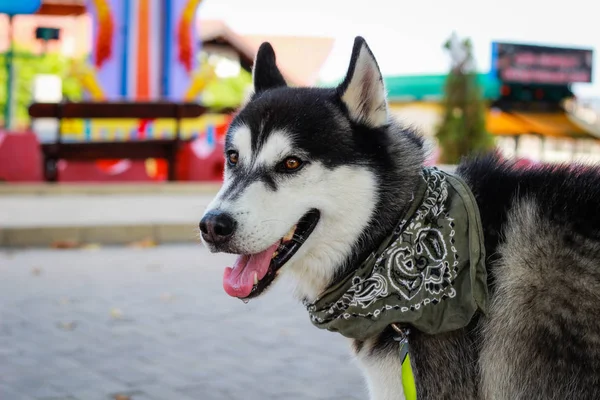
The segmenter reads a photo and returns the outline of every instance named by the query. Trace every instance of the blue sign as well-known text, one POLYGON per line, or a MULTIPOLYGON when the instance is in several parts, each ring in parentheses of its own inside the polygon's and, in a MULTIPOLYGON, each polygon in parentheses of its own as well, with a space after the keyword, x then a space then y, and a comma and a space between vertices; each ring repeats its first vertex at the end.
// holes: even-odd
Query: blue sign
POLYGON ((26 14, 32 14, 36 12, 41 6, 42 0, 0 0, 0 13, 11 15, 26 14))
POLYGON ((567 48, 499 42, 492 42, 491 73, 495 75, 502 81, 508 83, 531 84, 566 85, 573 83, 591 83, 593 68, 593 49, 567 48))

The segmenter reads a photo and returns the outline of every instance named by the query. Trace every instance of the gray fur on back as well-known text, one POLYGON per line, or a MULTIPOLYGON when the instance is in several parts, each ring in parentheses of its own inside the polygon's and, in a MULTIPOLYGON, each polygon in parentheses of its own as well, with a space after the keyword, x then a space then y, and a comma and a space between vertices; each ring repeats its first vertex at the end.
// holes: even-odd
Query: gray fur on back
POLYGON ((600 243, 575 234, 576 238, 570 243, 564 239, 564 227, 553 223, 543 216, 535 200, 523 199, 515 204, 509 214, 504 234, 505 238, 498 248, 502 260, 494 267, 496 286, 489 318, 482 323, 481 378, 481 397, 487 400, 498 399, 600 399, 600 243))
MULTIPOLYGON (((529 171, 516 170, 510 163, 491 157, 481 161, 467 162, 459 167, 458 172, 471 186, 480 208, 486 241, 491 307, 488 315, 477 315, 467 328, 433 337, 414 330, 410 333, 411 358, 419 399, 436 400, 554 400, 572 399, 583 400, 600 399, 600 216, 598 202, 600 191, 600 169, 578 166, 549 166, 529 171)), ((355 342, 355 350, 360 358, 384 359, 385 355, 397 350, 393 332, 388 330, 367 343, 355 342)))

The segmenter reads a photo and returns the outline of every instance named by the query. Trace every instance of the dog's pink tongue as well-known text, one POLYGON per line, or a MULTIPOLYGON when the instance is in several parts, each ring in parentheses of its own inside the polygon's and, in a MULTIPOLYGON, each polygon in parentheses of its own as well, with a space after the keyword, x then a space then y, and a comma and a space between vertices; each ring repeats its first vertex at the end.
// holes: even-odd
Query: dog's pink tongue
POLYGON ((262 279, 266 274, 268 270, 270 262, 274 253, 278 247, 278 242, 262 252, 251 255, 240 255, 232 268, 226 267, 223 278, 223 286, 226 293, 233 297, 243 298, 248 296, 251 292, 254 285, 254 277, 257 273, 258 280, 262 279))

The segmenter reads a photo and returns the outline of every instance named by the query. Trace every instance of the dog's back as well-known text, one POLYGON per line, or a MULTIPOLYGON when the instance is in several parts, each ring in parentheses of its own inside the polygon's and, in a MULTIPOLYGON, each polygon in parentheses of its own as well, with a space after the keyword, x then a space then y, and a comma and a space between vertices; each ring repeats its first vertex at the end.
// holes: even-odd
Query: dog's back
POLYGON ((600 206, 600 171, 599 167, 547 166, 518 169, 491 156, 463 164, 458 171, 469 183, 478 201, 485 233, 492 304, 488 317, 481 320, 477 335, 481 335, 480 372, 481 376, 480 397, 487 399, 600 399, 600 206))

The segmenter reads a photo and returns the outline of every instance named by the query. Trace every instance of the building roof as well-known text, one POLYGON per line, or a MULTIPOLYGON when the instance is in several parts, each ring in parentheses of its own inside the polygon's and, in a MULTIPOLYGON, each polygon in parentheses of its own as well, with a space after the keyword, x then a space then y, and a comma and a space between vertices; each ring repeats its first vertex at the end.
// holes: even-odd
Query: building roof
POLYGON ((87 10, 86 4, 86 0, 43 0, 41 6, 35 14, 42 15, 67 16, 76 16, 85 14, 87 10))
POLYGON ((259 46, 267 40, 273 47, 275 51, 278 65, 284 77, 290 85, 303 86, 310 86, 317 83, 320 71, 328 57, 333 47, 334 39, 326 37, 297 36, 249 35, 236 33, 221 20, 199 20, 199 27, 200 39, 206 43, 228 44, 237 51, 244 63, 251 66, 259 46))
MULTIPOLYGON (((388 76, 384 77, 386 87, 390 101, 438 101, 443 97, 445 82, 448 75, 404 75, 402 76, 388 76)), ((478 74, 477 79, 483 90, 482 94, 484 99, 495 99, 499 96, 501 83, 495 77, 490 74, 478 74)))
MULTIPOLYGON (((486 112, 486 130, 491 134, 497 136, 539 135, 544 137, 576 139, 580 138, 589 139, 597 139, 593 132, 583 128, 572 121, 571 114, 567 112, 527 112, 507 111, 487 107, 486 112)), ((445 111, 444 106, 438 102, 426 102, 419 100, 412 101, 390 103, 390 109, 402 121, 418 124, 423 131, 429 135, 433 134, 445 111)))

